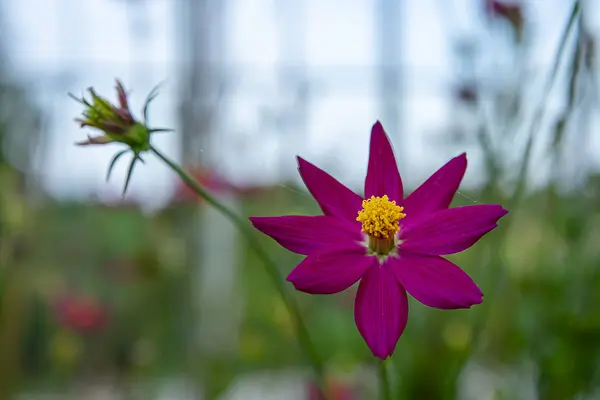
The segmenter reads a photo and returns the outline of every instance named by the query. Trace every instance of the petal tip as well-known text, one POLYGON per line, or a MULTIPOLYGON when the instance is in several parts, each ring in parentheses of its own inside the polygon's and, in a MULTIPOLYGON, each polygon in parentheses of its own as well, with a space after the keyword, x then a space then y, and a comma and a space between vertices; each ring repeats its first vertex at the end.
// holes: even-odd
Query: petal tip
POLYGON ((294 275, 294 270, 292 270, 287 276, 285 280, 293 285, 296 290, 300 290, 296 284, 295 281, 296 280, 294 275))
POLYGON ((296 285, 295 281, 297 281, 298 270, 297 266, 296 268, 293 268, 286 277, 286 281, 287 281, 295 285, 293 286, 297 286, 296 285))
POLYGON ((466 171, 468 163, 468 160, 466 152, 464 152, 451 159, 446 165, 451 165, 458 170, 462 171, 463 176, 466 171))
POLYGON ((298 154, 296 157, 297 166, 298 170, 302 176, 303 171, 304 171, 311 166, 312 166, 312 164, 300 156, 298 154))
POLYGON ((382 135, 387 136, 383 127, 382 123, 378 120, 373 124, 371 132, 372 135, 382 135))
POLYGON ((502 218, 503 217, 509 213, 509 210, 505 209, 503 206, 499 205, 498 206, 498 212, 499 216, 498 219, 502 218))
POLYGON ((465 308, 470 308, 476 305, 478 305, 482 303, 483 301, 483 293, 481 296, 476 299, 472 299, 474 300, 470 302, 470 304, 465 308))
POLYGON ((374 343, 369 343, 365 341, 366 343, 373 356, 382 360, 385 360, 393 355, 393 353, 395 350, 396 344, 393 345, 391 349, 385 349, 387 348, 381 346, 374 343))
POLYGON ((386 348, 383 346, 379 345, 376 343, 370 343, 366 341, 365 342, 371 353, 374 357, 384 361, 388 358, 391 357, 395 349, 395 345, 390 349, 386 348))
POLYGON ((497 220, 498 220, 503 217, 509 213, 510 212, 506 209, 500 204, 490 204, 489 206, 489 210, 496 215, 497 215, 497 220))
POLYGON ((481 304, 483 301, 484 294, 478 286, 476 286, 477 292, 473 294, 466 308, 470 308, 473 306, 481 304))
POLYGON ((401 202, 403 198, 403 187, 396 160, 392 144, 381 123, 378 120, 372 127, 369 146, 369 159, 367 169, 367 175, 365 181, 365 187, 364 194, 366 198, 372 195, 381 196, 386 193, 390 199, 401 202))
POLYGON ((308 294, 315 295, 322 294, 315 290, 311 290, 311 288, 303 285, 302 282, 298 282, 296 277, 295 279, 295 277, 290 278, 288 274, 288 276, 285 280, 290 283, 294 286, 294 289, 300 292, 308 294))
POLYGON ((298 171, 303 179, 304 181, 304 177, 303 174, 307 173, 310 168, 315 166, 300 156, 298 154, 296 157, 298 171))
POLYGON ((259 224, 261 219, 265 217, 261 217, 251 216, 247 218, 253 226, 258 229, 257 224, 259 224))

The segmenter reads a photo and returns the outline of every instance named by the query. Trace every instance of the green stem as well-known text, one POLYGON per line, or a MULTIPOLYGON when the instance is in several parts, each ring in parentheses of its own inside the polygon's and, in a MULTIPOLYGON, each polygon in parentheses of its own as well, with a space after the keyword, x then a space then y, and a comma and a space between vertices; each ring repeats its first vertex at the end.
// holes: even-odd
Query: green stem
MULTIPOLYGON (((560 65, 570 36, 580 11, 579 1, 575 1, 572 8, 566 25, 563 30, 557 51, 554 58, 552 68, 545 83, 542 96, 534 112, 526 143, 525 149, 521 157, 518 172, 515 189, 507 201, 507 209, 515 213, 524 195, 527 181, 527 177, 534 140, 541 126, 545 112, 549 96, 557 78, 560 65)), ((489 289, 486 295, 494 299, 499 293, 503 293, 507 290, 508 280, 504 260, 501 254, 508 240, 512 234, 511 229, 514 217, 503 222, 504 233, 492 248, 492 258, 498 260, 492 264, 488 274, 490 282, 486 285, 489 289)), ((484 345, 484 330, 489 321, 497 315, 494 311, 495 303, 490 303, 489 307, 484 309, 482 316, 474 329, 475 333, 474 347, 481 349, 484 345)))
POLYGON ((264 264, 267 271, 293 320, 296 330, 297 337, 300 345, 308 356, 310 362, 318 384, 322 391, 325 389, 324 368, 321 360, 311 340, 298 307, 289 292, 284 285, 282 276, 277 266, 257 239, 247 220, 242 218, 221 203, 213 196, 203 189, 201 185, 178 165, 155 148, 151 146, 150 150, 180 176, 180 177, 195 193, 220 212, 232 222, 246 238, 247 242, 264 264))
MULTIPOLYGON (((557 52, 554 59, 552 68, 544 87, 544 92, 533 116, 532 123, 528 133, 528 137, 525 149, 520 162, 519 171, 515 189, 508 201, 506 208, 514 213, 517 209, 524 195, 527 181, 527 177, 534 140, 540 128, 548 101, 547 101, 558 75, 558 70, 570 36, 580 11, 580 5, 578 0, 574 2, 567 24, 562 33, 557 52)), ((503 228, 505 233, 501 239, 495 247, 496 251, 500 251, 511 234, 510 228, 514 218, 508 218, 504 223, 503 228)), ((506 274, 503 274, 494 286, 499 291, 502 289, 505 282, 506 274)))
POLYGON ((380 379, 380 398, 383 400, 392 400, 391 390, 389 382, 388 375, 387 360, 379 360, 378 367, 380 379))
MULTIPOLYGON (((543 94, 534 113, 525 148, 521 161, 515 190, 509 201, 509 210, 516 209, 523 195, 526 186, 528 169, 532 152, 534 139, 541 126, 546 108, 548 98, 556 80, 561 60, 567 44, 570 35, 580 11, 580 6, 579 1, 575 1, 566 26, 562 34, 557 52, 554 58, 553 65, 545 85, 543 94)), ((507 222, 509 225, 511 219, 509 218, 507 222)), ((509 232, 505 226, 505 232, 509 232)))

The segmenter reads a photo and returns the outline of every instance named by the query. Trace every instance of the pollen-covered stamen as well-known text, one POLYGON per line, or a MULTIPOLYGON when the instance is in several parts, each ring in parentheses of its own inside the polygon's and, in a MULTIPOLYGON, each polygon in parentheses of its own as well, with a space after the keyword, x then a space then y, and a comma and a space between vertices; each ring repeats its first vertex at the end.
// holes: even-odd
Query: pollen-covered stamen
POLYGON ((403 207, 397 205, 395 201, 390 201, 387 195, 380 197, 373 196, 369 199, 363 200, 362 205, 363 209, 358 212, 358 216, 356 220, 362 223, 362 231, 369 236, 369 248, 379 254, 387 254, 394 246, 394 239, 396 234, 399 230, 399 221, 407 215, 403 213, 403 207))

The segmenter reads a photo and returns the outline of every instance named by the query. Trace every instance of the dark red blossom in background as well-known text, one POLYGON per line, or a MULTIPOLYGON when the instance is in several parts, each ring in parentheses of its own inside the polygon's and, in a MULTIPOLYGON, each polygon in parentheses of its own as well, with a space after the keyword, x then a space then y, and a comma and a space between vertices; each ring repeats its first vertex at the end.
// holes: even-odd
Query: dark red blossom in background
MULTIPOLYGON (((224 193, 237 191, 236 187, 215 171, 205 167, 194 166, 187 169, 187 172, 205 189, 212 193, 224 193)), ((186 203, 191 202, 201 202, 202 200, 186 183, 181 180, 179 180, 176 187, 175 194, 175 200, 178 202, 182 202, 186 203)))
MULTIPOLYGON (((327 390, 329 391, 329 395, 328 400, 356 400, 359 398, 352 394, 351 388, 347 385, 343 383, 336 381, 329 381, 327 390)), ((308 388, 308 395, 307 400, 324 400, 324 398, 317 386, 312 382, 310 382, 308 388)))
POLYGON ((455 88, 454 98, 459 101, 465 104, 473 106, 477 104, 479 98, 477 86, 475 84, 463 83, 455 88))
MULTIPOLYGON (((247 198, 256 196, 260 196, 271 190, 276 190, 278 187, 272 187, 256 185, 239 185, 231 182, 220 174, 214 169, 208 167, 198 166, 193 166, 186 169, 187 172, 206 190, 212 194, 234 194, 241 197, 247 198)), ((174 198, 175 202, 180 203, 200 203, 203 201, 183 180, 178 180, 175 191, 174 198)))
POLYGON ((60 324, 70 330, 83 334, 101 332, 108 326, 108 311, 105 306, 91 296, 78 294, 66 294, 59 297, 54 304, 54 311, 57 319, 60 324))
POLYGON ((516 41, 520 43, 523 37, 524 21, 524 15, 522 3, 520 1, 498 0, 485 0, 486 10, 489 15, 495 18, 507 20, 512 27, 515 33, 516 41))

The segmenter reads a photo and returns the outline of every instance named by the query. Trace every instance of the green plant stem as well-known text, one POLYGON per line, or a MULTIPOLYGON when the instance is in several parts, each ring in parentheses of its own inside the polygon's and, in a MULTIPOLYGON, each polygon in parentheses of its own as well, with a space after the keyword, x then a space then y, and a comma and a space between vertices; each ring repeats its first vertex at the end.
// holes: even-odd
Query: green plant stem
POLYGON ((201 187, 201 185, 178 165, 155 148, 151 146, 150 150, 180 176, 180 177, 195 193, 220 212, 234 224, 245 237, 249 245, 264 264, 267 271, 293 320, 296 330, 298 341, 308 357, 310 362, 318 384, 324 394, 325 389, 324 368, 322 362, 315 349, 296 303, 284 285, 282 276, 277 266, 257 239, 247 220, 240 217, 234 212, 222 204, 214 197, 201 187))
MULTIPOLYGON (((527 143, 520 162, 519 171, 515 189, 511 196, 508 200, 507 207, 512 213, 516 211, 524 195, 527 181, 527 177, 534 140, 540 128, 546 108, 548 98, 558 75, 558 70, 570 36, 580 11, 580 6, 579 1, 575 1, 567 23, 562 33, 557 52, 554 58, 553 65, 545 85, 543 94, 534 113, 531 126, 528 133, 527 143)), ((511 234, 510 229, 512 222, 515 218, 508 218, 504 224, 503 228, 505 233, 501 239, 495 247, 497 251, 501 251, 511 234)), ((497 291, 503 289, 504 279, 506 274, 500 276, 501 279, 494 285, 497 291)))
MULTIPOLYGON (((541 126, 547 105, 547 99, 555 83, 562 58, 572 31, 580 11, 579 1, 574 1, 568 21, 562 33, 558 48, 554 58, 552 68, 548 76, 541 99, 534 112, 525 147, 519 166, 515 189, 507 201, 507 208, 512 214, 516 211, 524 195, 527 181, 527 177, 534 140, 541 126)), ((514 218, 510 217, 503 222, 504 235, 492 246, 492 257, 499 261, 493 263, 489 273, 490 279, 493 279, 493 284, 488 284, 489 290, 486 296, 493 298, 505 291, 508 283, 508 277, 506 272, 504 259, 501 253, 512 234, 511 229, 514 218)), ((474 328, 475 334, 474 346, 481 349, 484 342, 484 328, 494 316, 499 315, 493 311, 494 303, 490 303, 492 308, 485 308, 487 317, 482 317, 474 328)))
MULTIPOLYGON (((513 209, 517 207, 523 195, 526 186, 528 167, 530 163, 531 154, 535 137, 541 126, 547 103, 547 99, 555 83, 561 61, 570 35, 580 11, 580 5, 579 1, 575 1, 566 26, 562 33, 557 52, 554 58, 553 65, 545 85, 541 99, 534 113, 532 120, 532 124, 529 130, 526 144, 521 161, 515 190, 509 202, 509 209, 513 209)), ((506 226, 504 231, 508 232, 506 226)))
POLYGON ((380 399, 385 400, 392 400, 391 390, 389 382, 388 375, 387 360, 379 360, 378 365, 379 374, 380 378, 380 399))

